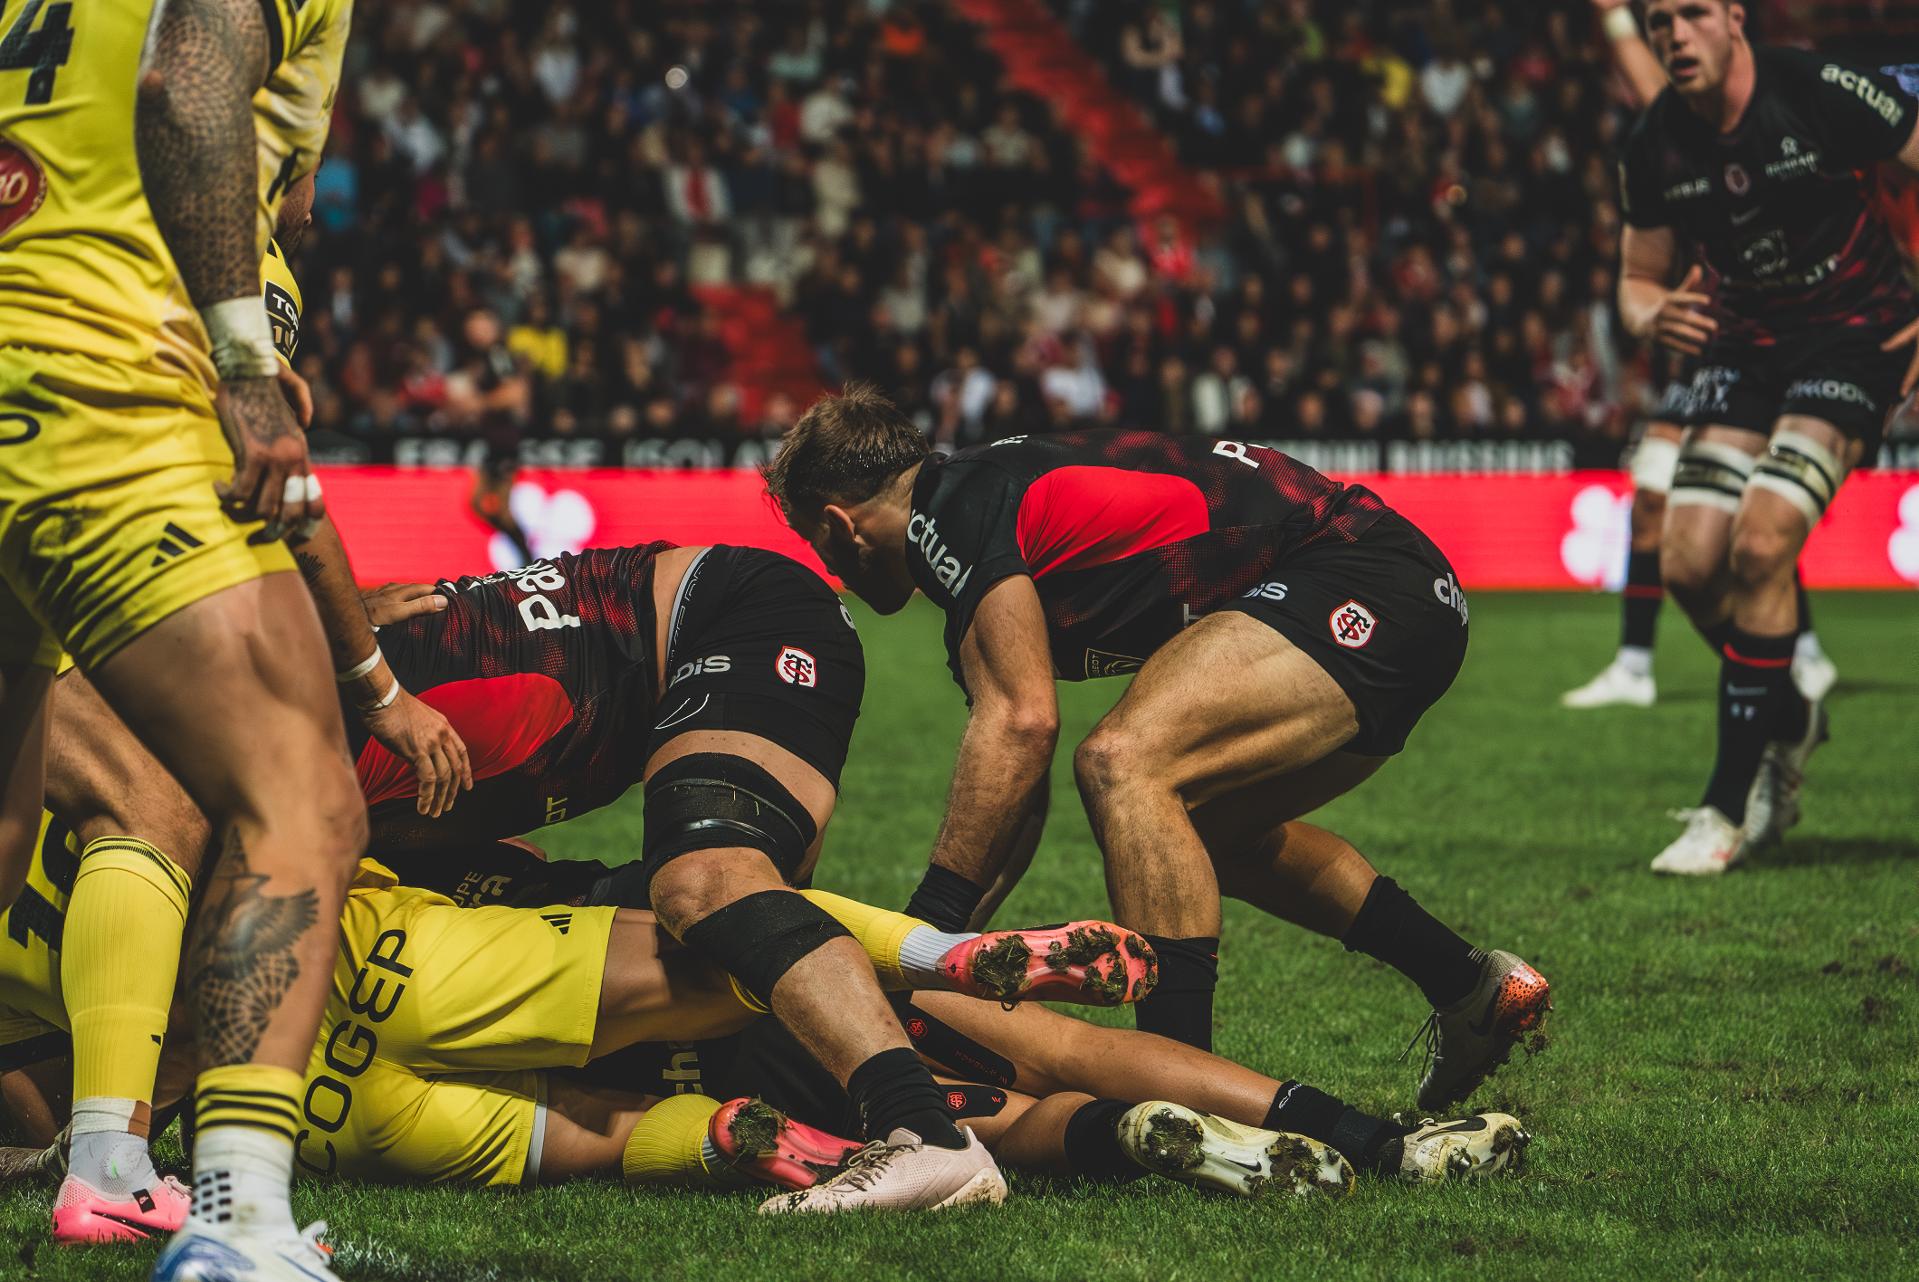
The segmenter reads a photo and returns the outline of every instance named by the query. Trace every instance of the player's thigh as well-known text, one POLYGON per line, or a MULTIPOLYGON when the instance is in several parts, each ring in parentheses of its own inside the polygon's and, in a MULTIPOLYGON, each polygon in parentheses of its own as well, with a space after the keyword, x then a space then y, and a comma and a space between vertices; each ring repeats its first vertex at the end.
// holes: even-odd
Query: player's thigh
POLYGON ((1204 617, 1167 643, 1148 660, 1118 703, 1104 716, 1075 753, 1075 768, 1083 788, 1096 793, 1145 780, 1188 793, 1211 791, 1289 771, 1333 752, 1358 732, 1357 713, 1350 697, 1319 663, 1265 623, 1246 614, 1226 610, 1204 617))
POLYGON ((52 709, 53 669, 30 656, 27 662, 7 664, 0 676, 0 790, 0 904, 11 904, 27 871, 44 804, 52 709))
POLYGON ((112 711, 82 672, 75 669, 60 674, 47 772, 46 803, 86 841, 121 834, 135 836, 154 845, 190 876, 198 877, 211 836, 210 825, 180 784, 112 711))
POLYGON ((533 1182, 546 1110, 541 1102, 545 1075, 530 1070, 433 1076, 415 1073, 344 1047, 330 1058, 323 1045, 308 1067, 294 1152, 297 1171, 316 1178, 340 1177, 392 1184, 452 1184, 514 1187, 533 1182))
MULTIPOLYGON (((647 802, 645 856, 649 882, 677 863, 674 880, 687 879, 696 865, 711 869, 736 868, 738 877, 760 881, 760 860, 719 864, 711 857, 688 863, 691 854, 664 854, 685 844, 673 829, 724 817, 696 810, 711 784, 693 781, 703 777, 752 793, 752 809, 770 807, 780 814, 754 816, 765 821, 753 825, 776 839, 778 850, 756 851, 786 884, 806 884, 814 867, 837 801, 837 785, 817 756, 802 756, 800 746, 785 746, 770 735, 743 729, 688 729, 654 741, 644 772, 647 802), (670 797, 667 780, 677 781, 670 797)), ((724 789, 711 793, 716 807, 736 805, 724 789)), ((778 715, 779 705, 768 703, 754 716, 778 715)), ((724 836, 716 830, 715 843, 724 843, 724 836)))
POLYGON ((1083 1054, 1086 1039, 1100 1036, 1096 1026, 1032 1003, 1009 1008, 959 994, 929 991, 912 994, 911 1003, 901 1008, 902 1023, 915 1050, 939 1071, 963 1075, 969 1080, 1005 1087, 1015 1086, 1031 1095, 1045 1095, 1061 1088, 1075 1055, 1083 1054))
MULTIPOLYGON (((431 892, 395 888, 349 895, 340 920, 341 943, 325 1020, 325 1039, 347 1046, 372 1038, 382 1059, 418 1072, 453 1072, 575 1066, 588 1060, 599 1024, 603 982, 618 909, 600 907, 463 908, 431 892)), ((622 942, 638 951, 649 949, 655 936, 649 928, 626 931, 622 942)))
POLYGON ((1660 550, 1662 573, 1667 582, 1680 591, 1706 591, 1722 578, 1730 547, 1732 524, 1756 461, 1766 446, 1764 433, 1749 428, 1715 424, 1693 429, 1682 448, 1668 504, 1660 550))
POLYGON ((1857 434, 1825 419, 1803 414, 1782 415, 1763 456, 1756 466, 1733 522, 1731 560, 1736 581, 1750 582, 1777 578, 1796 557, 1813 528, 1818 524, 1864 447, 1857 434))
POLYGON ((295 573, 275 573, 244 582, 188 604, 146 629, 90 674, 102 695, 216 822, 234 817, 265 826, 293 826, 321 852, 357 856, 364 835, 365 807, 346 754, 346 739, 323 636, 305 585, 295 573))
POLYGON ((1253 857, 1284 841, 1283 828, 1358 786, 1380 769, 1388 758, 1339 751, 1288 775, 1221 794, 1189 811, 1202 842, 1217 860, 1253 857))

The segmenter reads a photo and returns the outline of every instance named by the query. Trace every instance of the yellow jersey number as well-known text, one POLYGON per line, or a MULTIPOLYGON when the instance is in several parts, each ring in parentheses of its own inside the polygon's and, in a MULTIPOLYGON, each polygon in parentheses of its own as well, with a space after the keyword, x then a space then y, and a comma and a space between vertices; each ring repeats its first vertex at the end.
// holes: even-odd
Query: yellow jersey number
MULTIPOLYGON (((46 104, 51 100, 56 76, 70 58, 74 35, 70 22, 72 6, 69 0, 48 4, 43 0, 28 0, 8 24, 6 0, 0 0, 0 26, 5 32, 0 37, 0 71, 30 71, 23 101, 28 105, 46 104)), ((4 193, 0 191, 0 203, 4 203, 4 193)))

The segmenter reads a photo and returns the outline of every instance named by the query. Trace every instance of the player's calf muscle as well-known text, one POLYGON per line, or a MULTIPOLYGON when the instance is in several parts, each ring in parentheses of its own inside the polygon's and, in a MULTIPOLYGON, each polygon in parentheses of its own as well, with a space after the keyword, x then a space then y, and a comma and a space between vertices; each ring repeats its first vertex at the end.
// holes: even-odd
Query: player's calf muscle
POLYGON ((324 865, 267 870, 237 837, 230 837, 210 884, 188 956, 183 982, 194 1002, 203 1062, 211 1067, 268 1058, 292 1068, 303 1068, 311 1051, 311 1032, 325 999, 335 948, 335 927, 347 876, 324 865))

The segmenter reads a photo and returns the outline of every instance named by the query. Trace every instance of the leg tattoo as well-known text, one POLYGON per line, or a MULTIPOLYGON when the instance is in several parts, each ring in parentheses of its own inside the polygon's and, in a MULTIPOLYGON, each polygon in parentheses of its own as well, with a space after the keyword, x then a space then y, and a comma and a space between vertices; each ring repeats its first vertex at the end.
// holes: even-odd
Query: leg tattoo
POLYGON ((272 1016, 301 971, 294 950, 298 940, 318 919, 317 894, 312 888, 279 897, 262 892, 268 876, 253 872, 237 835, 230 834, 216 873, 211 882, 190 955, 187 979, 198 1019, 203 1064, 208 1068, 251 1061, 272 1016))

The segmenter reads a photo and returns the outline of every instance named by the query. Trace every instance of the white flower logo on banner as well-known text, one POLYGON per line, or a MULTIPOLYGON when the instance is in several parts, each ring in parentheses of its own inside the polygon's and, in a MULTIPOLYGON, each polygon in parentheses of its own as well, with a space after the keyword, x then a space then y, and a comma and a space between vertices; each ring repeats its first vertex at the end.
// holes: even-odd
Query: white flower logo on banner
POLYGON ((1624 584, 1625 558, 1630 542, 1631 493, 1615 494, 1609 487, 1595 485, 1582 488, 1571 503, 1572 528, 1562 537, 1561 552, 1563 566, 1572 578, 1582 584, 1616 591, 1624 584))
POLYGON ((1899 527, 1891 535, 1888 542, 1888 558, 1897 574, 1908 582, 1919 586, 1919 485, 1914 485, 1904 492, 1898 506, 1899 527))
MULTIPOLYGON (((549 492, 531 482, 516 482, 510 491, 509 509, 525 535, 535 559, 546 559, 563 552, 577 553, 586 547, 596 528, 596 515, 590 502, 578 492, 568 489, 549 492)), ((495 570, 517 569, 523 560, 505 535, 496 533, 489 542, 489 555, 495 570)))

